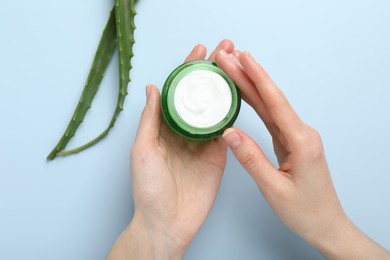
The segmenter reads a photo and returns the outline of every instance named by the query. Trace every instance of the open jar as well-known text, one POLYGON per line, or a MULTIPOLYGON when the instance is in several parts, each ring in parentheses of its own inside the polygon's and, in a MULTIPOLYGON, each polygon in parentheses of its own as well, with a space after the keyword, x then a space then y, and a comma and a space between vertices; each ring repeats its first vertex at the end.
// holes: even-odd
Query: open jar
POLYGON ((168 77, 163 87, 161 97, 162 114, 165 121, 172 130, 179 135, 188 139, 197 141, 210 140, 222 135, 225 130, 233 125, 239 113, 241 103, 241 99, 239 90, 231 79, 214 62, 202 60, 194 60, 183 64, 176 68, 168 77))

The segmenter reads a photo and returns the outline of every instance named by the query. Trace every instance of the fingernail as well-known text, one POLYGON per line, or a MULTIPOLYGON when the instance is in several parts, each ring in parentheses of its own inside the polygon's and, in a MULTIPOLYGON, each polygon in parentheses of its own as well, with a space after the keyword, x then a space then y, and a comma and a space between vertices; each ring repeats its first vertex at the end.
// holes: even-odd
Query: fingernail
POLYGON ((242 68, 242 66, 239 61, 234 55, 230 53, 231 54, 226 53, 222 48, 220 51, 221 56, 228 60, 228 61, 241 68, 242 68))
POLYGON ((236 131, 232 129, 228 129, 224 132, 223 137, 224 139, 231 148, 234 148, 241 144, 241 138, 236 131))
POLYGON ((228 58, 229 56, 229 55, 225 50, 221 49, 219 52, 221 55, 222 56, 225 58, 228 58))
POLYGON ((150 92, 151 86, 149 83, 146 87, 146 96, 147 100, 148 100, 150 96, 150 92))
POLYGON ((242 69, 243 69, 242 65, 241 64, 237 58, 232 54, 230 54, 230 56, 231 60, 234 64, 242 69))

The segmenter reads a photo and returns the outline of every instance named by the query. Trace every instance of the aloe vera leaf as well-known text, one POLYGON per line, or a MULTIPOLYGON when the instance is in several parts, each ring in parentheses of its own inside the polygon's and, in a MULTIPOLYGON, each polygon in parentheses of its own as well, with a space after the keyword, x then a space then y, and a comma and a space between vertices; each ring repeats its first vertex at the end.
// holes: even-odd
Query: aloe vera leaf
POLYGON ((137 1, 131 0, 115 0, 116 23, 118 42, 119 64, 119 82, 120 80, 117 105, 109 125, 99 136, 81 147, 67 151, 59 152, 58 155, 67 155, 79 152, 88 148, 97 143, 107 135, 112 127, 114 127, 116 121, 120 113, 123 109, 125 99, 128 93, 127 90, 130 79, 129 74, 132 67, 131 64, 131 60, 133 56, 134 34, 135 29, 134 18, 136 14, 135 9, 135 5, 137 1))
POLYGON ((53 160, 58 154, 58 153, 64 149, 71 138, 73 137, 79 126, 83 121, 86 113, 91 106, 93 100, 98 90, 106 69, 115 50, 117 40, 116 33, 115 6, 110 13, 110 15, 104 30, 91 67, 85 86, 78 104, 65 132, 59 142, 47 157, 48 160, 53 160))

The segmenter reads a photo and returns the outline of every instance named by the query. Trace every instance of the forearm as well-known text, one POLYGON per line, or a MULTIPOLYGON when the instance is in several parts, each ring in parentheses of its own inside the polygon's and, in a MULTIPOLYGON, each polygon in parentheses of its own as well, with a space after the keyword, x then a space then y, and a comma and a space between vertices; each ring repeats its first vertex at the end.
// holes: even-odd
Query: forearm
POLYGON ((335 225, 324 237, 320 238, 316 241, 309 241, 320 253, 328 259, 383 259, 390 260, 390 252, 379 245, 372 240, 361 231, 347 218, 346 218, 335 224, 335 225))
POLYGON ((110 252, 107 258, 109 260, 129 260, 133 259, 158 260, 173 260, 182 259, 185 249, 177 245, 177 244, 169 235, 159 231, 146 228, 138 222, 133 220, 117 239, 110 252))

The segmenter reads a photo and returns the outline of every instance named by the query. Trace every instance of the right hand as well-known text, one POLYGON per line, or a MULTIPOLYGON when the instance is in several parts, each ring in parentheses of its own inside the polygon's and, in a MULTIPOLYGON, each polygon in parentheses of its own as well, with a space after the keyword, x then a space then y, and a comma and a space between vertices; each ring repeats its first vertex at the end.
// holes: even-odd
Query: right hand
POLYGON ((216 58, 217 64, 230 76, 240 89, 244 100, 253 107, 264 123, 272 137, 274 148, 279 164, 279 168, 275 168, 265 155, 259 146, 248 136, 240 130, 231 128, 225 131, 223 137, 238 160, 253 178, 265 198, 275 213, 288 228, 314 246, 327 258, 358 259, 364 258, 386 259, 390 258, 389 253, 367 237, 355 227, 345 214, 340 203, 333 185, 323 149, 321 138, 318 132, 303 122, 295 112, 282 92, 275 85, 261 66, 255 62, 249 53, 236 51, 230 54, 221 51, 216 58))
MULTIPOLYGON (((132 149, 130 162, 132 187, 135 209, 132 221, 116 241, 108 259, 181 259, 186 249, 192 241, 209 213, 216 197, 221 181, 226 163, 227 145, 221 137, 207 142, 199 142, 191 141, 179 136, 169 129, 162 120, 160 101, 160 95, 157 88, 150 85, 147 89, 147 103, 141 117, 136 139, 132 149)), ((206 48, 202 45, 196 45, 185 61, 206 59, 206 48)), ((224 39, 209 56, 209 61, 215 61, 215 55, 222 49, 230 53, 234 48, 233 43, 224 39)))

